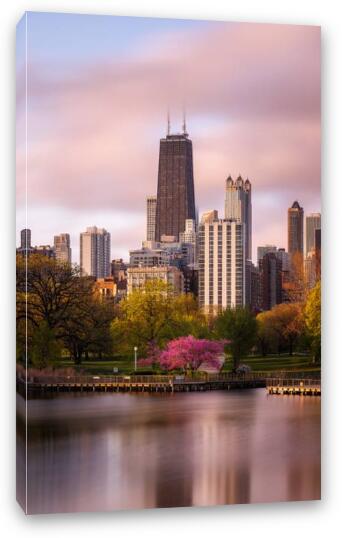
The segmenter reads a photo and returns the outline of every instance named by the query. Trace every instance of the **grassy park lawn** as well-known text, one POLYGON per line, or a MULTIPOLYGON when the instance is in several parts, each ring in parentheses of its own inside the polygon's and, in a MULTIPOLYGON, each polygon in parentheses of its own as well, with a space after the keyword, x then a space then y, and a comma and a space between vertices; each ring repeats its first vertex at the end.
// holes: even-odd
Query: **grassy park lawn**
MULTIPOLYGON (((260 356, 250 356, 242 361, 243 363, 248 365, 254 371, 274 371, 278 370, 291 371, 315 371, 319 372, 321 368, 319 364, 312 364, 312 357, 303 355, 295 355, 272 355, 264 357, 260 356)), ((228 372, 231 368, 231 362, 226 360, 223 370, 228 372)))
MULTIPOLYGON (((305 371, 320 372, 320 364, 312 364, 312 357, 301 355, 273 355, 264 357, 260 356, 250 356, 242 361, 245 364, 249 365, 253 371, 274 371, 278 370, 289 371, 305 371)), ((70 360, 62 360, 57 364, 62 368, 73 367, 77 372, 87 375, 116 375, 133 373, 134 367, 134 362, 133 358, 127 358, 108 360, 91 360, 83 361, 81 365, 76 365, 70 360), (118 373, 113 373, 114 368, 118 369, 118 373)), ((222 371, 230 371, 232 367, 231 361, 227 360, 222 371)), ((139 373, 143 374, 144 371, 150 373, 152 368, 139 368, 139 373)))

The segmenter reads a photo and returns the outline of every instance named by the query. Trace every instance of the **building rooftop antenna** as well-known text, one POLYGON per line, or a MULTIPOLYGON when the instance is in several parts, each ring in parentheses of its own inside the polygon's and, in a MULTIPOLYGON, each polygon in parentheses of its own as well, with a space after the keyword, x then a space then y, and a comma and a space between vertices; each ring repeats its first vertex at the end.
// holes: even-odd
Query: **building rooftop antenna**
POLYGON ((171 127, 170 120, 170 112, 168 108, 167 113, 167 136, 170 136, 171 127))
POLYGON ((183 109, 183 123, 182 127, 183 133, 184 135, 188 135, 186 128, 186 111, 184 106, 183 109))

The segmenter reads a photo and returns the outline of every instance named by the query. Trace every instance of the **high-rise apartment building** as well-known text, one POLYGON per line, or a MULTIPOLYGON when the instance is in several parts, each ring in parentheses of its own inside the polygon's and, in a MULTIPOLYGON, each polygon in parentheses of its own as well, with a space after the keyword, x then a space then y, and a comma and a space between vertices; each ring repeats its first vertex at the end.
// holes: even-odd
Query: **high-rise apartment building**
POLYGON ((321 213, 312 213, 307 215, 305 221, 305 239, 306 237, 305 246, 305 250, 306 256, 315 249, 315 229, 321 229, 321 213))
POLYGON ((193 168, 193 159, 192 142, 189 138, 184 125, 182 134, 169 134, 160 140, 157 201, 156 208, 156 225, 155 240, 158 242, 162 240, 162 236, 166 236, 173 237, 175 242, 179 240, 179 234, 185 231, 185 221, 188 219, 196 220, 193 168))
POLYGON ((271 252, 265 254, 263 258, 259 262, 259 266, 261 290, 261 308, 264 310, 269 310, 273 308, 274 305, 282 303, 282 261, 277 255, 277 253, 271 252))
POLYGON ((259 266, 255 266, 251 260, 247 260, 246 263, 245 277, 246 283, 245 302, 252 312, 256 313, 260 312, 261 308, 261 286, 260 277, 259 266))
POLYGON ((281 260, 281 270, 284 272, 288 272, 290 269, 290 264, 289 255, 287 251, 286 252, 284 248, 279 248, 276 252, 276 254, 277 258, 281 260))
POLYGON ((29 229, 23 229, 20 234, 21 238, 21 242, 20 247, 22 249, 30 249, 31 247, 31 230, 29 229))
POLYGON ((310 250, 306 256, 304 260, 304 277, 306 286, 310 289, 313 288, 317 280, 316 271, 316 266, 317 266, 315 254, 315 250, 310 250))
POLYGON ((80 260, 81 272, 83 276, 92 276, 98 278, 104 278, 110 276, 110 234, 105 229, 94 226, 86 228, 86 232, 80 233, 80 260))
POLYGON ((229 307, 244 306, 246 302, 246 281, 245 274, 246 268, 244 223, 225 219, 200 224, 199 231, 199 301, 201 306, 210 311, 217 311, 229 307))
POLYGON ((257 249, 257 262, 259 265, 259 261, 263 259, 264 255, 268 253, 273 253, 277 252, 277 247, 274 245, 264 245, 262 246, 258 246, 257 249))
POLYGON ((298 201, 295 201, 292 206, 292 207, 288 209, 288 250, 290 257, 295 254, 298 253, 303 255, 303 226, 304 212, 303 208, 299 205, 298 201))
POLYGON ((54 237, 54 244, 55 256, 57 261, 63 263, 71 264, 71 254, 70 239, 70 235, 66 233, 62 233, 54 237))
POLYGON ((245 232, 245 255, 246 259, 250 260, 252 256, 252 215, 251 192, 251 184, 249 180, 244 181, 240 175, 235 182, 230 175, 226 180, 225 199, 225 219, 233 219, 243 223, 245 232))
POLYGON ((31 230, 29 229, 22 229, 20 233, 20 245, 16 250, 17 254, 19 254, 23 256, 27 256, 31 254, 34 250, 32 246, 31 245, 31 230))
POLYGON ((148 196, 146 202, 146 207, 147 215, 146 213, 147 221, 146 240, 149 241, 155 241, 156 221, 156 213, 157 197, 155 196, 148 196))

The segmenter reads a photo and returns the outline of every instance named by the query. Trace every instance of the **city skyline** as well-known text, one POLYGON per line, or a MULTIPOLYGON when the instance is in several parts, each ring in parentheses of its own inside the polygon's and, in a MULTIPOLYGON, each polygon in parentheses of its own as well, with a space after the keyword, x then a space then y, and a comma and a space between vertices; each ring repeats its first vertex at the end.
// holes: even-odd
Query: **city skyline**
POLYGON ((159 139, 167 133, 167 107, 171 113, 171 132, 181 131, 183 102, 186 94, 187 126, 193 143, 195 195, 200 215, 207 210, 216 209, 223 215, 224 203, 224 183, 228 175, 253 178, 253 258, 255 262, 257 246, 268 243, 287 248, 286 210, 296 198, 307 213, 320 212, 320 114, 319 51, 320 31, 318 27, 153 19, 115 18, 29 13, 31 33, 28 37, 30 72, 28 83, 28 222, 25 221, 25 141, 23 137, 25 92, 23 72, 24 19, 18 25, 17 141, 18 198, 17 233, 26 226, 32 230, 34 244, 51 244, 54 234, 62 232, 70 233, 73 262, 79 262, 79 233, 87 227, 97 225, 106 228, 111 234, 112 258, 127 258, 128 251, 139 246, 145 226, 145 197, 157 191, 159 139), (64 41, 71 46, 62 46, 58 29, 63 24, 64 41), (91 29, 98 38, 89 41, 91 29), (186 54, 179 54, 186 47, 186 54))

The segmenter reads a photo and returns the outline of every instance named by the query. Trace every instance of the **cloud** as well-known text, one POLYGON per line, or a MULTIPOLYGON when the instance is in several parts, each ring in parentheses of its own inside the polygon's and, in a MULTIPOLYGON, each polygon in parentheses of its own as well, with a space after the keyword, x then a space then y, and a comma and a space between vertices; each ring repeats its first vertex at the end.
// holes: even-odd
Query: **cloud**
MULTIPOLYGON (((63 75, 53 65, 38 65, 30 58, 28 88, 28 172, 29 204, 60 207, 66 210, 90 214, 102 210, 144 212, 146 195, 156 192, 159 138, 165 133, 166 107, 180 111, 185 101, 188 113, 188 126, 194 145, 194 160, 197 204, 202 210, 223 205, 224 181, 229 172, 250 177, 256 196, 273 194, 279 209, 285 207, 296 198, 308 203, 319 204, 320 166, 320 32, 319 27, 229 23, 213 23, 199 30, 171 32, 149 39, 140 50, 123 61, 105 58, 102 63, 82 65, 72 74, 63 75)), ((17 165, 18 205, 22 207, 24 200, 25 167, 23 79, 18 75, 17 165)), ((254 221, 258 227, 263 220, 254 204, 254 221)))

